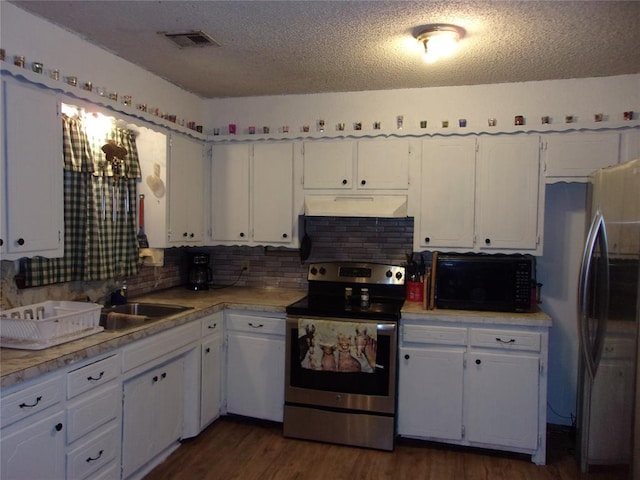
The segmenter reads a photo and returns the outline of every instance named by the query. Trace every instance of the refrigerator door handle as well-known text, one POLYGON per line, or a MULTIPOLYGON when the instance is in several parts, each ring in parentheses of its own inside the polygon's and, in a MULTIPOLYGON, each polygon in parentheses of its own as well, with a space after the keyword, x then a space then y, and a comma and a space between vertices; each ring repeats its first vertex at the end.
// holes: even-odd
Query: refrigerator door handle
POLYGON ((579 344, 589 377, 593 380, 595 376, 602 353, 605 334, 605 327, 608 315, 609 281, 609 275, 608 268, 609 264, 608 251, 608 245, 605 222, 601 213, 597 210, 591 224, 585 245, 580 271, 578 294, 578 320, 579 344), (591 283, 591 275, 596 245, 600 238, 602 261, 606 266, 601 287, 602 300, 599 304, 600 308, 596 319, 597 324, 595 337, 593 345, 590 341, 589 330, 589 312, 591 283))

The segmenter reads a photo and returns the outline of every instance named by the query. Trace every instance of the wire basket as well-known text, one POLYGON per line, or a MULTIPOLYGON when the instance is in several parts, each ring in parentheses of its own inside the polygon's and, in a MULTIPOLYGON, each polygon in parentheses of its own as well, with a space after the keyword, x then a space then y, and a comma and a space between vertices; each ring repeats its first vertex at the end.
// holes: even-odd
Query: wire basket
POLYGON ((104 329, 99 325, 101 305, 93 303, 64 301, 45 301, 45 302, 24 306, 0 312, 0 347, 31 349, 41 349, 60 344, 100 332, 104 329))

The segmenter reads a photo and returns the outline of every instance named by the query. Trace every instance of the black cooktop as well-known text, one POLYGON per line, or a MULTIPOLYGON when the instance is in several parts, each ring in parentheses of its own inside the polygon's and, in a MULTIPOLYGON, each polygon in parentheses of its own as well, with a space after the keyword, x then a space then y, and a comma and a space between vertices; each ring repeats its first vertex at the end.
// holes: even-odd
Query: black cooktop
POLYGON ((365 319, 391 321, 399 321, 401 316, 401 311, 404 301, 395 299, 372 299, 368 307, 364 307, 356 302, 346 302, 342 299, 338 297, 312 297, 308 296, 286 307, 286 314, 305 316, 318 316, 334 318, 361 319, 365 319))

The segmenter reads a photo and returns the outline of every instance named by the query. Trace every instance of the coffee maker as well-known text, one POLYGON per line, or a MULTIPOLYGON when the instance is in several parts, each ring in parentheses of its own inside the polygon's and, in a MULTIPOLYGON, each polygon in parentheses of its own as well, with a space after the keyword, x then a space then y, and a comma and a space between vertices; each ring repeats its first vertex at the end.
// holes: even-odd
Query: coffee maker
POLYGON ((209 265, 209 255, 204 253, 192 254, 189 270, 189 274, 188 289, 196 291, 209 289, 209 284, 212 280, 212 271, 209 265))

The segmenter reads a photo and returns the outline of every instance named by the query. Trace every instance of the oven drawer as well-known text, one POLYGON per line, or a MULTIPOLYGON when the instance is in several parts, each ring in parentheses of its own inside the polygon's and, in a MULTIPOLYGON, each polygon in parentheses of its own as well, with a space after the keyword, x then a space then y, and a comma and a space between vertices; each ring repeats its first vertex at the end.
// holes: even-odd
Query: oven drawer
POLYGON ((284 317, 274 317, 258 316, 235 313, 225 313, 226 326, 228 330, 260 334, 285 335, 286 323, 284 317))
POLYGON ((467 341, 467 329, 455 327, 442 327, 419 325, 403 325, 402 330, 402 342, 413 343, 437 344, 444 345, 466 345, 467 341))
POLYGON ((539 333, 508 330, 489 330, 470 328, 470 345, 473 347, 482 347, 495 348, 507 350, 522 350, 538 352, 541 347, 541 337, 539 333))

